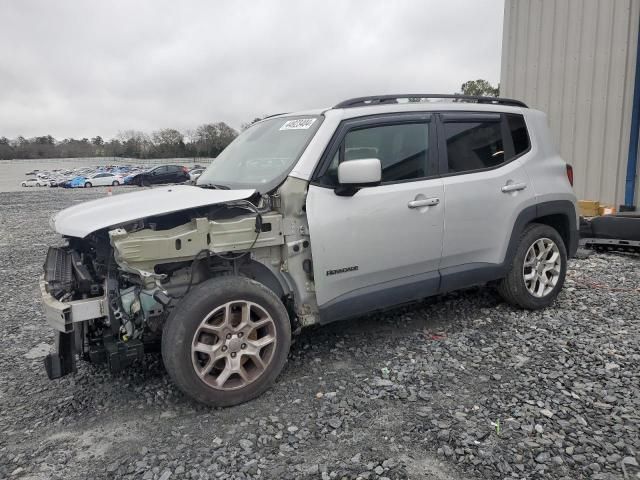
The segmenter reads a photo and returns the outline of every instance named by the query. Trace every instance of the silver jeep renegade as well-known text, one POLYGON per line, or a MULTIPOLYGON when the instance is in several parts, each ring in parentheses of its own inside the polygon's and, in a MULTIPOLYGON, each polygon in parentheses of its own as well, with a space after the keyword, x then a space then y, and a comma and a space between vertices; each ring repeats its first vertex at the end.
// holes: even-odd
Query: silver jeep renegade
POLYGON ((332 108, 269 117, 248 128, 215 159, 193 186, 166 186, 104 198, 68 208, 53 217, 51 226, 68 240, 66 246, 49 249, 40 286, 48 322, 56 331, 56 351, 44 360, 50 379, 76 371, 76 356, 92 362, 105 362, 113 372, 122 369, 160 345, 164 363, 172 379, 189 396, 208 405, 227 406, 246 401, 269 389, 286 362, 292 333, 306 326, 350 318, 473 285, 494 283, 505 300, 518 308, 539 309, 551 304, 563 286, 568 260, 576 251, 578 221, 571 169, 554 150, 544 115, 513 99, 435 95, 388 95, 347 100, 332 108))

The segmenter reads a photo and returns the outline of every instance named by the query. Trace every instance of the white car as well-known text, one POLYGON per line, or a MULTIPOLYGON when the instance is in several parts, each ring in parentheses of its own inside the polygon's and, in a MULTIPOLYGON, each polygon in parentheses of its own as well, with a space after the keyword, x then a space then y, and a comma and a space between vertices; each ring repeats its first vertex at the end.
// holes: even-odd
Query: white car
POLYGON ((105 172, 99 172, 87 177, 83 187, 87 188, 95 186, 116 186, 120 185, 124 183, 122 176, 111 173, 105 172))
POLYGON ((24 187, 35 187, 33 186, 40 187, 47 186, 50 184, 47 180, 32 178, 26 180, 21 182, 21 186, 24 187))
POLYGON ((191 181, 193 181, 197 180, 199 176, 203 173, 204 169, 202 168, 198 168, 196 169, 190 170, 188 173, 189 176, 191 181))
POLYGON ((68 239, 68 245, 49 248, 41 288, 48 324, 56 330, 57 351, 44 359, 50 379, 76 372, 75 357, 106 363, 113 372, 133 365, 154 342, 161 348, 164 365, 177 386, 197 401, 218 407, 238 404, 260 395, 273 383, 286 362, 293 332, 308 326, 352 318, 478 284, 492 283, 505 300, 516 307, 534 310, 551 305, 563 287, 569 258, 575 255, 578 243, 578 220, 572 170, 555 151, 545 115, 516 100, 481 97, 406 94, 350 99, 331 108, 269 117, 252 125, 235 139, 198 178, 196 186, 174 185, 107 197, 68 208, 51 219, 54 230, 68 239), (415 98, 450 100, 446 102, 408 101, 415 98))

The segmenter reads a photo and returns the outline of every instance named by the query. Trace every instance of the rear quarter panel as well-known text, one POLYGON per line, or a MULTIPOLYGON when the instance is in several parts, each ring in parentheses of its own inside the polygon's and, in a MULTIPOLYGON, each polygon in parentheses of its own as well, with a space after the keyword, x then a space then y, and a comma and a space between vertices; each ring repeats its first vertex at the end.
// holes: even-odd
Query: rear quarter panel
MULTIPOLYGON (((566 163, 557 152, 550 133, 546 115, 540 111, 528 109, 523 111, 531 143, 531 151, 522 157, 523 164, 528 174, 535 196, 535 203, 540 203, 561 200, 567 200, 573 203, 575 208, 577 199, 572 187, 569 182, 566 171, 566 163)), ((576 208, 575 226, 578 227, 578 209, 576 208)))

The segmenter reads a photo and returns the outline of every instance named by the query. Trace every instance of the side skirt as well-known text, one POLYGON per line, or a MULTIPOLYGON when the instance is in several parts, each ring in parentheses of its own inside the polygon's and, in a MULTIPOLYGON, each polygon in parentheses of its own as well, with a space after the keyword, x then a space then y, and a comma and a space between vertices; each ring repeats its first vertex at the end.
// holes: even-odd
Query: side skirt
POLYGON ((391 281, 356 290, 342 295, 320 307, 320 325, 359 316, 379 310, 416 301, 437 294, 439 290, 440 280, 440 274, 436 271, 391 281))

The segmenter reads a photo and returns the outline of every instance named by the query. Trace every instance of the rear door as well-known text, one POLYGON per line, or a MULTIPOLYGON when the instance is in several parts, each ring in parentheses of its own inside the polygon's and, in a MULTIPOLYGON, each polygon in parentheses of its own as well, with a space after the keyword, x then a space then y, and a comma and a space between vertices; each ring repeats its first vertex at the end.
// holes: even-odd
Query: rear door
POLYGON ((171 165, 167 167, 168 172, 167 179, 168 183, 169 182, 175 183, 183 181, 182 174, 182 168, 174 165, 171 165))
POLYGON ((111 174, 105 173, 100 173, 96 175, 90 181, 92 182, 94 186, 101 186, 110 185, 111 183, 111 178, 112 178, 111 174))
POLYGON ((362 118, 343 122, 325 153, 308 191, 307 212, 312 243, 315 286, 322 321, 327 322, 427 296, 436 292, 439 284, 438 265, 441 257, 443 224, 443 186, 438 174, 435 127, 429 114, 404 114, 362 118), (352 196, 339 196, 335 191, 339 163, 361 158, 379 158, 382 166, 382 180, 379 185, 363 187, 352 196))
POLYGON ((498 266, 503 262, 516 218, 520 212, 534 202, 534 192, 520 158, 528 152, 530 143, 514 145, 509 121, 514 114, 468 112, 440 113, 438 127, 439 133, 440 163, 445 194, 445 227, 441 265, 442 291, 450 290, 490 280, 499 275, 498 266))

